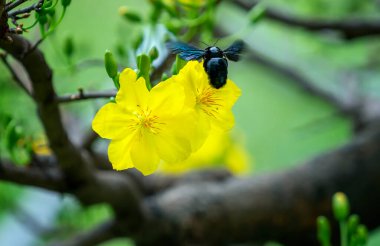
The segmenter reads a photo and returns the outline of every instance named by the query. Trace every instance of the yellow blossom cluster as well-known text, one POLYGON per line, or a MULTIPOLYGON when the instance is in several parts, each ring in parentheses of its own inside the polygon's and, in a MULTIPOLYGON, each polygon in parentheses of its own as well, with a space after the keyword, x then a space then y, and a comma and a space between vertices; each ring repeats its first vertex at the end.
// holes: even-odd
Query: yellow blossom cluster
POLYGON ((103 106, 98 112, 93 120, 92 127, 100 136, 111 140, 108 150, 109 159, 114 169, 119 170, 135 167, 145 175, 149 175, 158 169, 158 165, 162 162, 169 166, 184 161, 193 153, 200 149, 209 137, 211 131, 228 131, 234 124, 234 118, 231 109, 241 93, 240 89, 229 79, 225 86, 219 89, 212 88, 208 81, 208 77, 203 68, 202 62, 190 61, 182 68, 178 74, 158 84, 149 91, 143 78, 138 78, 135 72, 128 68, 121 73, 119 78, 120 88, 116 96, 115 102, 111 102, 103 106))

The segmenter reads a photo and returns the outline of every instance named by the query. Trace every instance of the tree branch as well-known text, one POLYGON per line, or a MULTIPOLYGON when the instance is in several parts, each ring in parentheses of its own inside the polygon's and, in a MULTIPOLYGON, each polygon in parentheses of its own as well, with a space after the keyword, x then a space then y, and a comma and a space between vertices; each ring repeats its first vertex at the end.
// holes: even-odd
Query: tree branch
POLYGON ((7 11, 11 10, 16 7, 22 4, 27 1, 29 0, 17 0, 13 2, 6 6, 5 10, 7 11))
MULTIPOLYGON (((331 20, 312 19, 308 19, 289 15, 281 12, 277 10, 271 8, 267 8, 265 12, 265 17, 271 20, 275 21, 291 26, 303 28, 310 31, 321 31, 328 30, 337 31, 343 34, 344 38, 348 40, 368 36, 380 35, 380 20, 361 20, 357 19, 336 21, 331 20)), ((233 0, 234 4, 244 9, 245 10, 249 10, 256 5, 260 1, 233 0)))
MULTIPOLYGON (((275 240, 286 245, 317 245, 315 222, 318 215, 327 215, 332 221, 331 202, 331 196, 338 191, 344 191, 350 199, 352 211, 360 216, 362 222, 372 230, 380 224, 380 170, 378 166, 380 158, 380 122, 365 131, 351 143, 341 148, 316 158, 301 166, 296 167, 290 170, 272 174, 236 179, 229 179, 224 182, 198 182, 174 187, 145 200, 145 207, 149 215, 149 227, 135 240, 143 245, 171 244, 176 245, 190 244, 219 245, 230 243, 257 242, 264 242, 268 240, 275 240)), ((334 234, 339 231, 333 230, 334 234)))
POLYGON ((42 170, 35 167, 21 167, 13 164, 7 161, 0 161, 0 179, 6 181, 13 182, 18 184, 27 185, 50 190, 55 191, 61 192, 65 190, 65 184, 64 179, 61 172, 57 169, 50 168, 45 170, 42 170))
POLYGON ((58 103, 66 103, 78 101, 83 100, 93 99, 104 98, 108 99, 116 96, 116 91, 112 91, 94 92, 84 92, 83 89, 79 89, 78 93, 77 94, 73 94, 60 96, 57 97, 56 100, 58 103))
POLYGON ((39 10, 42 6, 44 2, 44 0, 39 0, 37 3, 25 8, 13 11, 13 12, 8 13, 8 16, 11 17, 15 18, 18 15, 26 13, 29 13, 34 10, 39 10))

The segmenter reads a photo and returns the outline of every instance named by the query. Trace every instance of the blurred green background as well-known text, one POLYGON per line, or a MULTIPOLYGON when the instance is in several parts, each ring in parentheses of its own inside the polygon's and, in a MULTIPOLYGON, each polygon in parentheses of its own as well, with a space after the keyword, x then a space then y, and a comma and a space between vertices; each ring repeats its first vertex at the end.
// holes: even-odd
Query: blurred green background
MULTIPOLYGON (((252 175, 284 169, 299 164, 319 154, 339 146, 349 141, 352 135, 351 122, 338 113, 336 109, 319 98, 307 94, 282 75, 257 63, 245 59, 238 63, 231 63, 229 67, 229 76, 244 92, 234 108, 236 123, 235 131, 244 136, 245 145, 251 158, 251 171, 252 175)), ((376 91, 379 87, 379 57, 372 55, 380 50, 380 44, 377 38, 363 38, 349 42, 343 41, 334 33, 318 34, 264 20, 255 25, 246 26, 246 13, 227 1, 223 1, 217 12, 217 23, 225 31, 245 40, 248 45, 277 63, 285 65, 297 71, 321 87, 339 96, 345 97, 347 85, 345 81, 348 76, 359 86, 359 93, 377 96, 376 91)), ((65 18, 55 34, 48 38, 41 47, 54 71, 54 80, 58 94, 73 93, 82 88, 91 91, 113 88, 113 83, 107 76, 102 64, 92 67, 81 66, 74 72, 70 65, 93 59, 103 59, 105 49, 115 50, 138 32, 133 23, 128 23, 118 15, 118 7, 125 5, 143 15, 147 14, 149 5, 136 0, 124 1, 81 0, 72 2, 65 18), (62 50, 68 37, 73 40, 75 51, 71 61, 67 60, 62 50)), ((95 206, 84 210, 69 197, 49 193, 8 184, 0 184, 0 245, 16 245, 43 245, 50 237, 59 235, 64 238, 90 227, 111 215, 110 209, 104 205, 95 206), (24 222, 28 214, 35 216, 30 225, 24 222), (24 215, 17 215, 19 209, 26 211, 24 215), (47 229, 43 236, 38 235, 47 229), (17 241, 13 235, 17 232, 17 241)), ((295 0, 291 2, 278 0, 268 2, 273 6, 283 11, 300 16, 340 19, 352 16, 370 18, 379 14, 380 8, 374 0, 357 1, 353 0, 295 0)), ((11 116, 31 134, 42 133, 33 104, 11 80, 10 74, 0 64, 0 100, 1 114, 11 116)), ((64 105, 64 121, 70 125, 76 125, 73 135, 80 139, 89 129, 92 117, 105 100, 64 105)), ((380 245, 380 234, 373 234, 369 246, 380 245)), ((103 245, 125 245, 126 240, 116 240, 103 245)), ((38 30, 28 33, 30 40, 38 40, 38 30)), ((226 47, 230 41, 222 40, 217 44, 226 47)), ((127 61, 124 66, 132 66, 127 61)))

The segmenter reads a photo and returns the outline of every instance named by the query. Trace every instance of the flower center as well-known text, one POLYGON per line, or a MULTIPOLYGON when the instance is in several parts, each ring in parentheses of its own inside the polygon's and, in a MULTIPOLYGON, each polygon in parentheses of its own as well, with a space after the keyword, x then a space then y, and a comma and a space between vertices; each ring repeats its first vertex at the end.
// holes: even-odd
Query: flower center
POLYGON ((196 100, 197 105, 207 114, 211 116, 213 116, 218 112, 219 108, 222 105, 217 101, 221 100, 215 95, 215 89, 211 88, 207 88, 202 91, 203 92, 198 93, 196 100))
POLYGON ((144 110, 140 108, 140 110, 139 111, 134 113, 137 119, 136 126, 138 128, 141 130, 144 129, 149 131, 154 134, 155 134, 159 133, 160 129, 159 127, 162 123, 159 122, 159 117, 155 115, 152 115, 150 109, 144 110))

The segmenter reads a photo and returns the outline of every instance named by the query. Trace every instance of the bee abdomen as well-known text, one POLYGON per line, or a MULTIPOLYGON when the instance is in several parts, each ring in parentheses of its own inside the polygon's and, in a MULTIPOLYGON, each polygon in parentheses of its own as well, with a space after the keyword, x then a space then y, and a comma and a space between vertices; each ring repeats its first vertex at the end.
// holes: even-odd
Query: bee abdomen
POLYGON ((228 71, 227 69, 228 65, 227 60, 223 58, 212 58, 208 60, 203 61, 205 62, 205 69, 210 81, 210 83, 214 88, 218 89, 224 86, 226 83, 228 71))

